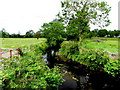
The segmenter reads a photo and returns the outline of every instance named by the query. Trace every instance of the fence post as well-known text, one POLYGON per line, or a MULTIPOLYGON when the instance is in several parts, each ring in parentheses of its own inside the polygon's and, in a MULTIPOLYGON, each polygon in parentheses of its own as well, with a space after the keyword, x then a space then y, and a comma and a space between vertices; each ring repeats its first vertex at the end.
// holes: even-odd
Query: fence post
POLYGON ((10 50, 10 59, 12 59, 12 50, 10 50))
MULTIPOLYGON (((2 54, 0 54, 0 60, 2 60, 2 54)), ((0 47, 0 52, 2 52, 2 49, 0 47)))

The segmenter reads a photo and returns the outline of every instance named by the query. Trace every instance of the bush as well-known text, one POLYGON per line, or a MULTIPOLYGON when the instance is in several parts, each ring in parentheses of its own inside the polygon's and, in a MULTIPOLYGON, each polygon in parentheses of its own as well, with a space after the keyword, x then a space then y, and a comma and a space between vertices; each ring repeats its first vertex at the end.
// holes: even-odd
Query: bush
POLYGON ((61 50, 60 48, 61 54, 63 54, 67 56, 70 54, 78 54, 79 53, 78 44, 77 42, 71 41, 67 42, 69 41, 64 41, 61 45, 61 50))
POLYGON ((119 60, 113 60, 115 61, 111 61, 106 64, 104 70, 109 74, 110 74, 115 77, 115 76, 119 76, 119 78, 120 78, 119 74, 120 76, 120 65, 119 60))
POLYGON ((57 67, 50 69, 43 61, 41 57, 41 54, 36 52, 36 50, 40 52, 41 51, 40 47, 41 47, 39 44, 38 46, 32 47, 30 51, 29 52, 25 52, 23 57, 20 57, 20 58, 16 56, 11 60, 7 60, 3 62, 4 66, 2 79, 3 81, 3 88, 33 88, 48 89, 52 88, 53 89, 57 89, 59 85, 63 82, 62 76, 59 72, 59 69, 57 67))
POLYGON ((95 49, 97 50, 93 49, 89 50, 81 47, 80 45, 78 49, 78 43, 74 42, 69 41, 71 42, 66 42, 62 43, 60 51, 61 51, 61 54, 66 55, 68 58, 74 60, 72 61, 76 61, 89 67, 93 70, 102 69, 103 69, 105 64, 107 64, 107 61, 108 63, 110 59, 108 55, 101 50, 99 50, 95 49))

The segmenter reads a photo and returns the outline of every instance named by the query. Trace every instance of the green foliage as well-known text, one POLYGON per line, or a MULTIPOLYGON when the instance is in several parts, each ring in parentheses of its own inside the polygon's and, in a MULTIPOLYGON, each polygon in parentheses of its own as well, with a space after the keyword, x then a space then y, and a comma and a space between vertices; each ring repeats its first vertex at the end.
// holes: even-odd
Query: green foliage
POLYGON ((42 42, 42 43, 34 45, 29 45, 31 46, 27 49, 33 50, 32 51, 37 54, 40 53, 44 53, 44 52, 48 47, 48 45, 44 42, 42 42))
POLYGON ((108 62, 109 62, 110 59, 109 56, 106 55, 102 50, 98 50, 92 49, 91 50, 81 49, 80 55, 77 61, 80 62, 81 62, 88 66, 92 69, 95 70, 99 69, 103 69, 105 64, 108 62))
POLYGON ((63 37, 64 37, 65 32, 64 31, 64 27, 62 23, 58 22, 52 22, 48 23, 44 23, 41 30, 39 31, 43 34, 41 35, 47 39, 47 43, 49 47, 53 48, 54 47, 59 46, 64 39, 63 37))
MULTIPOLYGON (((108 62, 105 66, 104 70, 108 73, 115 77, 117 75, 120 75, 120 65, 119 61, 120 59, 118 60, 116 60, 108 62)), ((119 76, 119 77, 120 77, 120 76, 119 76)))
POLYGON ((71 41, 67 42, 69 41, 64 41, 61 45, 61 47, 60 52, 65 55, 68 56, 70 54, 78 54, 79 52, 78 45, 79 44, 73 41, 71 41))
POLYGON ((30 30, 26 32, 25 37, 26 38, 32 38, 34 34, 34 31, 32 30, 30 30))
POLYGON ((33 37, 38 39, 41 38, 41 34, 40 31, 37 31, 33 36, 33 37))
POLYGON ((108 33, 106 29, 102 29, 98 31, 98 35, 99 37, 103 37, 107 35, 108 33))
POLYGON ((9 37, 9 33, 7 32, 6 31, 4 28, 1 30, 0 31, 0 38, 8 38, 9 37))
POLYGON ((101 51, 103 50, 91 50, 93 49, 90 50, 83 48, 82 47, 78 49, 78 44, 74 42, 75 43, 68 42, 64 44, 64 42, 61 47, 61 52, 62 54, 67 56, 68 58, 74 60, 72 61, 76 61, 89 67, 93 70, 102 69, 103 69, 105 64, 109 61, 109 57, 103 52, 101 51))
POLYGON ((19 57, 15 56, 12 60, 7 60, 3 62, 4 66, 2 78, 3 82, 3 88, 35 88, 44 89, 48 89, 52 88, 53 89, 57 89, 59 85, 63 82, 62 76, 59 72, 59 69, 56 67, 55 67, 51 69, 43 62, 41 55, 41 49, 43 50, 45 48, 41 48, 44 46, 44 43, 42 46, 38 45, 38 48, 36 45, 35 47, 31 46, 31 48, 28 52, 24 52, 24 56, 23 57, 19 57))
POLYGON ((99 49, 93 49, 89 48, 89 49, 84 48, 77 43, 78 42, 67 41, 65 42, 63 42, 61 46, 60 53, 68 57, 68 59, 75 61, 87 66, 92 70, 98 70, 102 69, 103 70, 109 74, 113 75, 111 76, 116 76, 120 75, 120 65, 119 61, 120 59, 114 61, 113 62, 110 58, 107 53, 103 52, 103 50, 99 49))
POLYGON ((110 21, 108 17, 109 13, 111 9, 107 4, 106 2, 102 2, 94 0, 66 0, 61 2, 62 10, 58 15, 59 20, 65 24, 66 25, 66 29, 69 40, 70 39, 74 38, 75 39, 81 38, 79 39, 81 39, 86 36, 82 34, 89 32, 88 31, 90 30, 89 24, 90 26, 90 24, 97 25, 100 27, 104 27, 109 25, 110 23, 110 21))

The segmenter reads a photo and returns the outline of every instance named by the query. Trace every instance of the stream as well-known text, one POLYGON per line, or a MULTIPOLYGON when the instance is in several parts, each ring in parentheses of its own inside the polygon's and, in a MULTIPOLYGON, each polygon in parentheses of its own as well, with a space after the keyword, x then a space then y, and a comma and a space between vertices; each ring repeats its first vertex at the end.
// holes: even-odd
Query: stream
POLYGON ((54 57, 49 58, 51 59, 47 59, 47 54, 43 56, 44 62, 47 63, 50 68, 53 68, 54 66, 58 66, 60 70, 60 71, 63 75, 63 79, 66 81, 62 83, 63 84, 59 86, 59 90, 120 90, 120 79, 113 77, 105 72, 103 71, 92 71, 87 67, 86 66, 81 64, 68 59, 65 56, 61 55, 57 55, 54 57))

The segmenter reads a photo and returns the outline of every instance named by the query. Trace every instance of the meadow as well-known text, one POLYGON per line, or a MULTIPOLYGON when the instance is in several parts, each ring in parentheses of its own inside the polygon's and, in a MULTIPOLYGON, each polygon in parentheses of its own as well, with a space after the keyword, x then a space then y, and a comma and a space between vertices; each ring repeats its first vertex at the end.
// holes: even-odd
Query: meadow
MULTIPOLYGON (((106 41, 98 42, 94 42, 90 39, 87 39, 85 44, 83 46, 84 48, 91 49, 91 48, 96 49, 101 49, 106 50, 113 53, 118 53, 118 39, 116 38, 110 38, 96 37, 91 38, 94 39, 108 39, 106 41)), ((17 48, 21 48, 25 46, 28 46, 32 44, 37 44, 43 42, 47 41, 46 40, 45 38, 38 38, 40 39, 32 38, 3 38, 5 39, 0 38, 0 41, 2 41, 2 46, 0 47, 5 48, 10 48, 14 49, 17 48)))
POLYGON ((5 39, 0 38, 0 42, 1 40, 2 42, 1 48, 13 48, 11 49, 20 48, 26 46, 28 46, 32 44, 35 44, 43 42, 47 39, 43 38, 38 39, 34 38, 3 38, 5 39))
POLYGON ((84 48, 91 49, 91 48, 94 49, 100 49, 108 51, 112 53, 118 53, 118 38, 106 38, 100 37, 102 38, 98 37, 100 38, 96 37, 98 38, 91 38, 94 39, 107 39, 104 41, 98 42, 94 42, 90 39, 86 41, 86 42, 83 46, 84 48))

